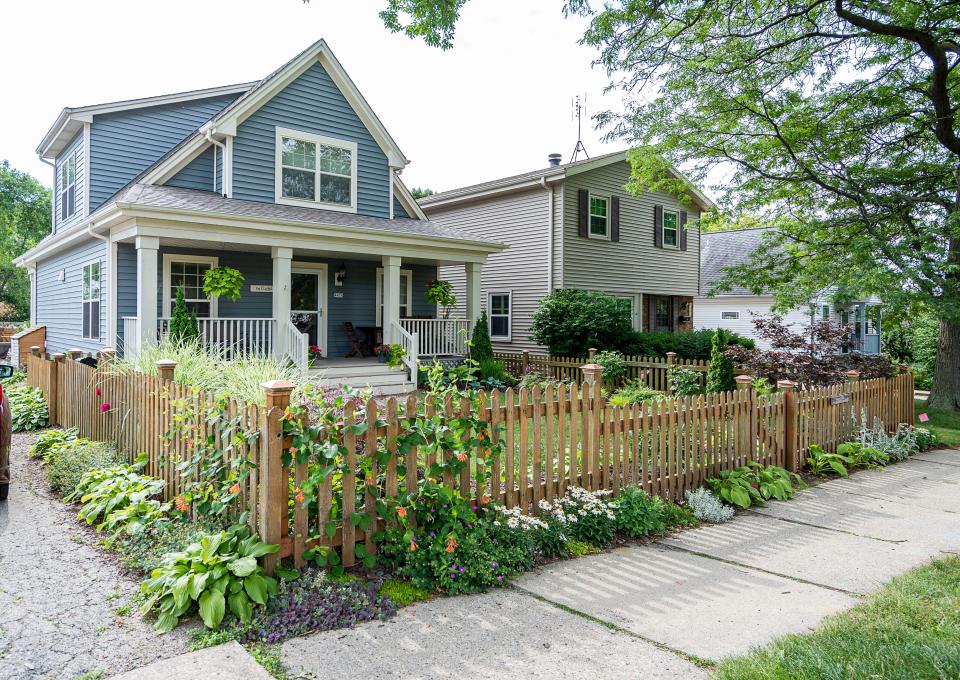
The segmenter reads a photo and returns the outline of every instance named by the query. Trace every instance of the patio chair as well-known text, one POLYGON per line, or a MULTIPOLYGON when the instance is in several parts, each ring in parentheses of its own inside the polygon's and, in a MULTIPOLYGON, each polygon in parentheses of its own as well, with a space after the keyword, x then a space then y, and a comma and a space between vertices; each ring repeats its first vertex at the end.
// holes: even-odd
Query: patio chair
POLYGON ((345 356, 348 358, 356 356, 363 357, 370 356, 365 349, 364 344, 361 340, 353 323, 348 321, 343 323, 343 327, 344 333, 351 344, 351 351, 345 356))

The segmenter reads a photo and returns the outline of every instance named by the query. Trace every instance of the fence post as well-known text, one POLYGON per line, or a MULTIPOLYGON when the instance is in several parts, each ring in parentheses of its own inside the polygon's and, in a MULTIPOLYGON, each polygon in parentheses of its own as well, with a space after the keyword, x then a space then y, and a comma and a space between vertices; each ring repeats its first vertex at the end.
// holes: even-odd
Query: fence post
MULTIPOLYGON (((283 537, 283 527, 288 518, 287 481, 284 476, 282 457, 284 448, 284 440, 282 420, 283 411, 289 406, 290 398, 295 386, 288 381, 277 380, 261 383, 266 396, 266 408, 263 412, 261 424, 262 446, 260 472, 261 492, 260 539, 269 544, 280 544, 283 537)), ((274 553, 263 557, 263 566, 266 572, 272 575, 279 561, 278 555, 274 553)))
POLYGON ((586 452, 584 475, 584 486, 589 490, 599 489, 599 471, 600 437, 602 426, 603 414, 601 404, 601 391, 603 367, 597 364, 591 363, 580 366, 584 376, 584 383, 590 386, 589 392, 590 396, 588 402, 583 405, 583 409, 590 409, 590 431, 583 433, 586 452))
POLYGON ((850 370, 845 373, 848 382, 853 383, 858 381, 860 377, 860 373, 855 370, 850 370))
POLYGON ((673 395, 673 387, 672 382, 671 369, 674 365, 677 354, 671 351, 666 353, 667 366, 666 373, 666 390, 668 395, 673 395))
POLYGON ((116 349, 108 347, 103 347, 99 352, 99 358, 106 362, 111 362, 116 360, 117 354, 116 349))
POLYGON ((163 381, 172 382, 174 379, 174 374, 177 363, 176 361, 168 359, 163 359, 155 362, 158 377, 163 381))
POLYGON ((758 434, 757 429, 756 405, 755 392, 753 385, 753 377, 750 375, 735 375, 736 388, 738 392, 742 392, 747 397, 747 409, 748 417, 747 430, 748 448, 747 455, 749 460, 754 460, 758 452, 757 443, 758 434))
POLYGON ((777 382, 778 389, 783 393, 784 447, 785 468, 792 472, 800 472, 797 445, 797 433, 798 417, 796 399, 796 383, 789 380, 781 380, 777 382))
POLYGON ((529 350, 522 350, 521 367, 521 376, 526 375, 529 368, 529 350))
POLYGON ((597 349, 592 347, 588 349, 588 357, 591 363, 597 353, 597 349))
POLYGON ((49 394, 47 398, 48 404, 48 423, 50 426, 57 425, 62 425, 59 409, 59 387, 60 377, 62 373, 60 369, 67 357, 61 353, 55 353, 50 355, 51 362, 49 368, 49 394))

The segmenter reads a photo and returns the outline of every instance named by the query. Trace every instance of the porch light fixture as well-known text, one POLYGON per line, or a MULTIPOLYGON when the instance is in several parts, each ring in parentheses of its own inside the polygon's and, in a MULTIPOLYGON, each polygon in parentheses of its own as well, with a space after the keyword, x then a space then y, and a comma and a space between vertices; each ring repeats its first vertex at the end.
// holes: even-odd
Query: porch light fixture
POLYGON ((335 281, 334 279, 335 286, 342 286, 347 272, 345 264, 341 264, 339 268, 335 273, 335 281))

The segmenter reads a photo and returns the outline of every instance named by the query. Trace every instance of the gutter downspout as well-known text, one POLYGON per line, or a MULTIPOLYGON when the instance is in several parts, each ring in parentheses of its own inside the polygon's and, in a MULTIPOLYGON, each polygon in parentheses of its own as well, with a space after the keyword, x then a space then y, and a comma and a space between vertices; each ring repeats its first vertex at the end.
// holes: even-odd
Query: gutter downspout
MULTIPOLYGON (((211 128, 206 131, 205 136, 206 140, 214 146, 213 171, 213 191, 217 192, 216 186, 217 176, 217 170, 216 166, 217 158, 217 148, 221 149, 221 158, 225 157, 226 148, 224 144, 214 139, 213 135, 217 128, 211 128)), ((227 169, 224 166, 224 175, 227 169)), ((222 187, 223 190, 226 187, 222 187)), ((222 190, 221 193, 225 193, 222 190)))
POLYGON ((553 272, 554 250, 554 195, 553 188, 548 186, 546 182, 546 175, 540 177, 540 184, 542 188, 548 192, 548 249, 547 272, 547 295, 551 294, 553 290, 553 272))

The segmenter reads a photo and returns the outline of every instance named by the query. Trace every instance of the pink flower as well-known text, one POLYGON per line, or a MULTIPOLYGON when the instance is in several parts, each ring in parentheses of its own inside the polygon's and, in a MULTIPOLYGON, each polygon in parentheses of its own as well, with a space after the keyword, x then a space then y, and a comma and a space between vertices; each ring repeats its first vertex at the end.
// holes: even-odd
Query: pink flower
POLYGON ((110 404, 108 403, 102 403, 100 409, 101 413, 106 413, 110 408, 110 404))
POLYGON ((96 396, 101 396, 102 392, 100 387, 96 387, 95 392, 96 396))

